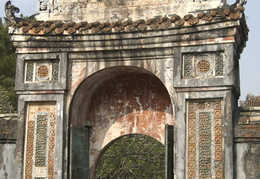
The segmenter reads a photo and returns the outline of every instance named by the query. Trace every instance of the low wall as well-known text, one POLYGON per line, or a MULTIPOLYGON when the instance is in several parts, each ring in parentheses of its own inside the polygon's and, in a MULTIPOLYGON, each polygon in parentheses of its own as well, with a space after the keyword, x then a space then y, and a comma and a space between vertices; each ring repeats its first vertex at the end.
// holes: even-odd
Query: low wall
POLYGON ((243 179, 253 179, 260 178, 260 107, 242 107, 238 109, 240 112, 239 114, 238 121, 236 121, 234 137, 235 139, 235 149, 236 171, 236 178, 243 179))
POLYGON ((18 117, 17 114, 0 114, 0 179, 13 179, 15 178, 14 173, 15 175, 14 169, 15 171, 15 159, 16 139, 17 121, 18 117))

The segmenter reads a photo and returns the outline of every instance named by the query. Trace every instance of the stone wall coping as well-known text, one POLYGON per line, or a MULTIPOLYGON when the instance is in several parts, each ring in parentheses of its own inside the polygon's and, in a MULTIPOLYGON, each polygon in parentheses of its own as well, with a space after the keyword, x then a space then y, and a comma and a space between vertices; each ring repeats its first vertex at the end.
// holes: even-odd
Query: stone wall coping
POLYGON ((239 107, 239 111, 241 112, 250 111, 260 111, 260 106, 258 107, 239 107))
POLYGON ((0 120, 17 120, 18 118, 18 114, 12 113, 8 113, 10 114, 0 114, 0 120))

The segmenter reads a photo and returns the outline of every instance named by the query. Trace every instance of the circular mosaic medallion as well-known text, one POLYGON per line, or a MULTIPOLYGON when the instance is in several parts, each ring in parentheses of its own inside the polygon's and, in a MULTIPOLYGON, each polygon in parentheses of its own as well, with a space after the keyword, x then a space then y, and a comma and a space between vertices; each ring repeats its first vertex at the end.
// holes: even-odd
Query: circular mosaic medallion
POLYGON ((38 76, 42 78, 46 77, 48 74, 48 67, 44 65, 43 65, 39 67, 38 70, 38 76))
POLYGON ((206 60, 202 60, 198 62, 197 67, 199 72, 208 72, 210 68, 210 63, 206 60))

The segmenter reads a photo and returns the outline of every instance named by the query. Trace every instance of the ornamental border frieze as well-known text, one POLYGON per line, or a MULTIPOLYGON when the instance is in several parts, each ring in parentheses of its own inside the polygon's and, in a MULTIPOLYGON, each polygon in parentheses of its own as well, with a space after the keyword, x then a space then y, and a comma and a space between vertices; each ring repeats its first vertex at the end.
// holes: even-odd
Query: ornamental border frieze
POLYGON ((37 178, 46 178, 53 179, 55 176, 54 167, 55 169, 55 156, 56 134, 56 102, 45 102, 47 103, 40 102, 35 103, 28 103, 28 112, 26 121, 26 125, 25 153, 24 155, 26 156, 24 160, 25 166, 24 173, 24 177, 28 179, 37 178))
POLYGON ((187 174, 189 179, 206 178, 210 178, 223 179, 224 177, 224 138, 224 134, 223 127, 224 123, 223 118, 223 101, 220 99, 212 99, 210 100, 189 100, 187 103, 187 167, 187 174))
MULTIPOLYGON (((36 34, 41 35, 50 34, 54 34, 58 35, 63 34, 92 34, 103 33, 122 32, 141 31, 163 29, 183 27, 193 26, 210 22, 216 22, 226 20, 237 20, 244 17, 243 11, 245 10, 243 6, 239 6, 235 8, 222 8, 210 11, 205 12, 201 12, 196 15, 190 14, 185 15, 183 18, 178 15, 165 16, 161 17, 157 17, 145 20, 141 19, 135 21, 131 20, 111 22, 97 22, 99 21, 88 23, 87 21, 76 23, 78 22, 45 21, 47 22, 39 21, 35 21, 31 22, 26 20, 20 20, 15 22, 10 20, 9 26, 14 29, 20 30, 24 34, 36 34)), ((246 32, 248 29, 246 26, 246 32)))

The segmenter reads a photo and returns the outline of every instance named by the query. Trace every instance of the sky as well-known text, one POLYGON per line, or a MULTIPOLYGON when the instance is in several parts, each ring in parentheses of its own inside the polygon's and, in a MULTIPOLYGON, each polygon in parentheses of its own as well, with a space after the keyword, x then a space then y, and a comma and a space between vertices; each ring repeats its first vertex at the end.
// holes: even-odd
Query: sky
MULTIPOLYGON (((258 23, 258 13, 260 5, 260 0, 248 0, 247 4, 244 6, 246 10, 245 13, 247 21, 247 24, 249 28, 249 39, 239 61, 240 61, 240 81, 241 93, 240 100, 245 100, 248 93, 256 95, 260 95, 260 58, 258 55, 258 49, 260 52, 260 23, 258 23)), ((29 16, 36 13, 36 9, 38 0, 12 0, 12 4, 20 8, 20 12, 25 16, 29 16)), ((4 6, 7 0, 0 0, 0 17, 5 17, 4 6)), ((229 4, 233 4, 236 0, 227 0, 229 4)))

